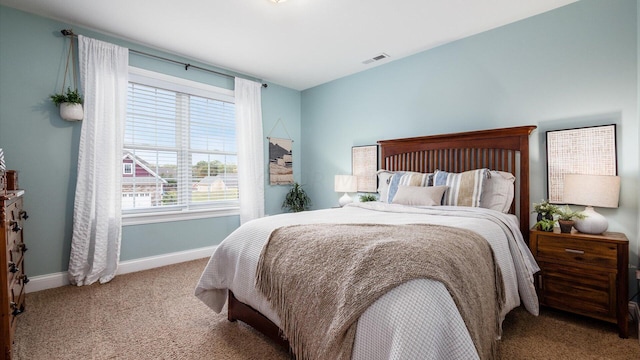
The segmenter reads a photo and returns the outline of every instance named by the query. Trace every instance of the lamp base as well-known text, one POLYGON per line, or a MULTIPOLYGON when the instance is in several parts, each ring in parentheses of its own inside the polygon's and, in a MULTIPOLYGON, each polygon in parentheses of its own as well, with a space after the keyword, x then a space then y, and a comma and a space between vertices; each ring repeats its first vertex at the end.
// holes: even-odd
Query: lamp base
POLYGON ((589 234, 600 234, 607 230, 608 226, 608 222, 605 217, 595 211, 593 207, 587 206, 582 213, 587 217, 583 219, 576 220, 574 226, 579 232, 589 234))
POLYGON ((349 203, 350 203, 353 201, 351 197, 345 192, 343 196, 339 199, 339 205, 342 207, 349 203))

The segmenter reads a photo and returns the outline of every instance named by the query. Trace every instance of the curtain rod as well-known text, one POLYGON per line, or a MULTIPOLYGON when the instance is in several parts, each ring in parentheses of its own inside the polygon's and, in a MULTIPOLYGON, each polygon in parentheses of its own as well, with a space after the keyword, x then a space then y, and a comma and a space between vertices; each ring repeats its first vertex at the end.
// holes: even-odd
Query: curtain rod
MULTIPOLYGON (((186 71, 190 68, 198 69, 199 70, 208 72, 225 77, 230 78, 235 78, 235 76, 228 74, 205 68, 196 65, 192 65, 188 63, 185 63, 171 59, 148 53, 132 49, 128 49, 130 52, 141 55, 154 58, 173 63, 183 65, 186 71)), ((72 29, 62 29, 61 32, 63 36, 77 37, 77 34, 73 33, 72 29)), ((267 88, 268 84, 262 82, 262 87, 267 88)))

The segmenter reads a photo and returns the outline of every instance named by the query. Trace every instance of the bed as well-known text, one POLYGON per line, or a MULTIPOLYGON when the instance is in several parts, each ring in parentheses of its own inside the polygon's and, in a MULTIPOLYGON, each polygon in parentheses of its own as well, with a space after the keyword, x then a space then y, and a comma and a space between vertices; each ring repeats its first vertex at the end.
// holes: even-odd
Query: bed
MULTIPOLYGON (((487 240, 495 260, 496 276, 495 285, 503 293, 497 316, 498 328, 509 311, 522 304, 532 315, 538 315, 538 301, 533 283, 533 274, 539 270, 527 246, 529 225, 529 136, 535 125, 380 141, 380 165, 379 180, 383 183, 380 189, 380 202, 356 203, 340 208, 277 215, 254 220, 243 225, 227 237, 216 249, 196 286, 195 295, 216 312, 221 312, 226 304, 229 321, 241 320, 285 347, 292 345, 282 329, 288 329, 281 316, 288 322, 289 314, 285 315, 266 298, 272 298, 257 290, 256 279, 259 275, 269 239, 278 230, 305 226, 303 234, 311 227, 331 226, 336 229, 353 226, 397 227, 428 226, 433 230, 458 229, 464 234, 472 232, 487 240), (514 197, 500 201, 500 206, 481 204, 481 190, 486 188, 488 179, 478 185, 478 180, 497 176, 511 176, 514 197), (406 198, 420 187, 435 189, 439 186, 445 187, 442 205, 434 206, 394 200, 406 198), (407 173, 414 181, 417 174, 422 174, 423 185, 403 186, 407 173), (475 179, 476 192, 466 194, 463 188, 469 178, 475 179)), ((430 278, 415 278, 394 286, 367 305, 351 328, 353 341, 345 358, 360 359, 408 359, 412 358, 463 359, 491 358, 496 352, 488 351, 468 322, 469 310, 461 307, 449 284, 430 278)), ((307 353, 300 354, 298 345, 293 351, 301 358, 315 358, 307 353)), ((309 306, 300 312, 313 312, 316 306, 309 306)), ((295 344, 301 343, 296 332, 295 344)))

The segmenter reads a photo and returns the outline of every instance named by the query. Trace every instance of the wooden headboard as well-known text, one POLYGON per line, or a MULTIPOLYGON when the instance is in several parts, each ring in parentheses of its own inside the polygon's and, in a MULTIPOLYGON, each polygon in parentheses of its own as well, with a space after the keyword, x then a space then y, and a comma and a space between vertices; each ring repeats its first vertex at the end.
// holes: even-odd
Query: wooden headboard
POLYGON ((518 216, 520 223, 520 229, 525 239, 528 240, 529 228, 529 136, 536 126, 515 127, 437 135, 378 141, 381 153, 380 164, 380 169, 395 171, 411 171, 429 173, 438 170, 453 172, 461 172, 474 169, 485 168, 512 173, 516 178, 516 197, 510 211, 518 216))

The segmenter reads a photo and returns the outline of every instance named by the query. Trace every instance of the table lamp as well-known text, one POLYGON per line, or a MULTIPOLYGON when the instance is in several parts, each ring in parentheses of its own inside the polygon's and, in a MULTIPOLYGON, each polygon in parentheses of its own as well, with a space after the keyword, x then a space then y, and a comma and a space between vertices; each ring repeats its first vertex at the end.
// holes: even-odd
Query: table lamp
POLYGON ((580 232, 590 234, 600 234, 607 230, 608 226, 608 222, 605 217, 595 211, 593 207, 617 208, 619 200, 620 180, 620 176, 568 174, 564 176, 564 188, 563 201, 570 204, 581 205, 587 206, 582 213, 587 217, 580 220, 576 220, 574 227, 580 232))
POLYGON ((336 192, 344 192, 344 194, 339 200, 339 204, 341 207, 352 201, 351 197, 347 194, 350 192, 357 192, 357 177, 352 175, 335 175, 335 183, 334 188, 336 192))

